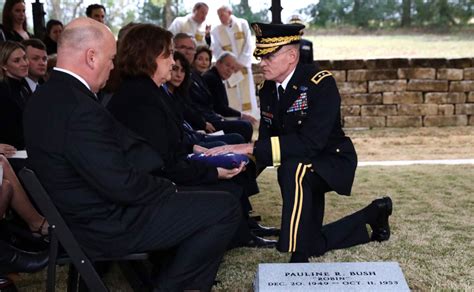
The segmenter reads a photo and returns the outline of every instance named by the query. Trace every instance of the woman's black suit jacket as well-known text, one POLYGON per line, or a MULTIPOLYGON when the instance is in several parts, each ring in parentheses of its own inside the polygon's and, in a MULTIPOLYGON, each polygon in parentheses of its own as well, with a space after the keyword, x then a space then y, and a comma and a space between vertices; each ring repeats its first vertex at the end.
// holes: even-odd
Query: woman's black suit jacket
POLYGON ((183 118, 175 108, 174 102, 170 96, 166 93, 164 88, 158 87, 150 77, 143 76, 125 79, 107 106, 110 112, 125 126, 144 138, 149 141, 153 148, 159 152, 165 163, 164 175, 171 180, 180 185, 192 185, 209 183, 218 181, 217 170, 215 167, 207 167, 200 163, 186 160, 186 153, 183 141, 183 118))

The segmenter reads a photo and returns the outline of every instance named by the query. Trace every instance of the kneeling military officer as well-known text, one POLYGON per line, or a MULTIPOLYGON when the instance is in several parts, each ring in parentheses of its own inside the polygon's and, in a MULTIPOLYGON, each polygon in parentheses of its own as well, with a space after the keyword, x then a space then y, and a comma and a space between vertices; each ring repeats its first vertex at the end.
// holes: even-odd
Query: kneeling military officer
POLYGON ((348 247, 369 242, 371 240, 382 241, 390 239, 390 231, 388 219, 392 211, 392 200, 388 197, 375 200, 365 208, 328 225, 323 225, 326 192, 334 191, 342 195, 350 195, 357 164, 357 155, 351 140, 342 130, 340 109, 341 99, 334 79, 329 71, 321 70, 313 64, 299 64, 299 44, 303 25, 289 25, 252 23, 257 42, 254 56, 260 59, 260 66, 266 80, 259 87, 261 117, 258 140, 254 143, 222 146, 208 151, 209 155, 228 152, 252 154, 260 165, 278 167, 278 179, 283 199, 281 231, 277 249, 282 252, 292 252, 291 262, 307 262, 310 256, 319 256, 330 250, 348 247), (373 234, 369 235, 366 224, 371 226, 373 234))

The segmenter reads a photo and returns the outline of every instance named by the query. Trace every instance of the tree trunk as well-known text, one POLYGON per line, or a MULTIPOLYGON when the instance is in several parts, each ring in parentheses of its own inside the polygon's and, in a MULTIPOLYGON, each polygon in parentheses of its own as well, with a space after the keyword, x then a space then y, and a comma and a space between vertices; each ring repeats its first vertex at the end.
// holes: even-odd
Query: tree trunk
POLYGON ((403 27, 407 27, 411 26, 411 0, 403 0, 402 3, 402 15, 401 26, 403 27))
POLYGON ((172 8, 173 5, 172 0, 166 0, 165 4, 163 8, 163 27, 167 28, 171 23, 174 17, 173 13, 172 8))

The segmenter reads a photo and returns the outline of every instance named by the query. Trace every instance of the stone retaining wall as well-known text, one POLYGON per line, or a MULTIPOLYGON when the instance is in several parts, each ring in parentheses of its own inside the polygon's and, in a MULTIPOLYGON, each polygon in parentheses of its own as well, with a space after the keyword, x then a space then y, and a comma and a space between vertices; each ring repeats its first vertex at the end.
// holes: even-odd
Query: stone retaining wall
MULTIPOLYGON (((407 127, 440 126, 474 126, 474 58, 463 58, 461 59, 385 59, 363 60, 323 60, 317 61, 322 69, 330 70, 336 79, 342 98, 341 110, 344 127, 348 128, 369 127, 407 127)), ((255 81, 258 83, 263 77, 258 66, 254 66, 255 81)))

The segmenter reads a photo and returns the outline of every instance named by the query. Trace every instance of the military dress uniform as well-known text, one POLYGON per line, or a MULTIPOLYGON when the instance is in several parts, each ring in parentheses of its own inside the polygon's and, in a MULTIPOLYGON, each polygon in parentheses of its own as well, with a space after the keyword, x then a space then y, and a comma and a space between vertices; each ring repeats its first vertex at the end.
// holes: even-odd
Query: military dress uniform
MULTIPOLYGON (((342 195, 350 195, 357 164, 357 155, 350 138, 344 135, 340 122, 341 118, 340 109, 341 100, 335 80, 329 71, 318 69, 314 64, 298 64, 285 88, 277 87, 275 81, 265 81, 259 85, 261 116, 258 140, 255 144, 253 153, 259 165, 278 167, 278 179, 283 199, 281 231, 277 250, 284 252, 303 252, 309 255, 322 255, 328 250, 346 247, 368 242, 369 236, 366 226, 366 214, 360 211, 328 225, 322 226, 324 211, 324 194, 332 190, 342 195)), ((254 55, 271 50, 268 45, 272 38, 270 30, 274 29, 279 36, 277 44, 288 44, 300 41, 295 35, 282 37, 286 25, 276 25, 252 24, 257 36, 257 48, 254 55), (259 43, 266 45, 259 48, 259 43)))

